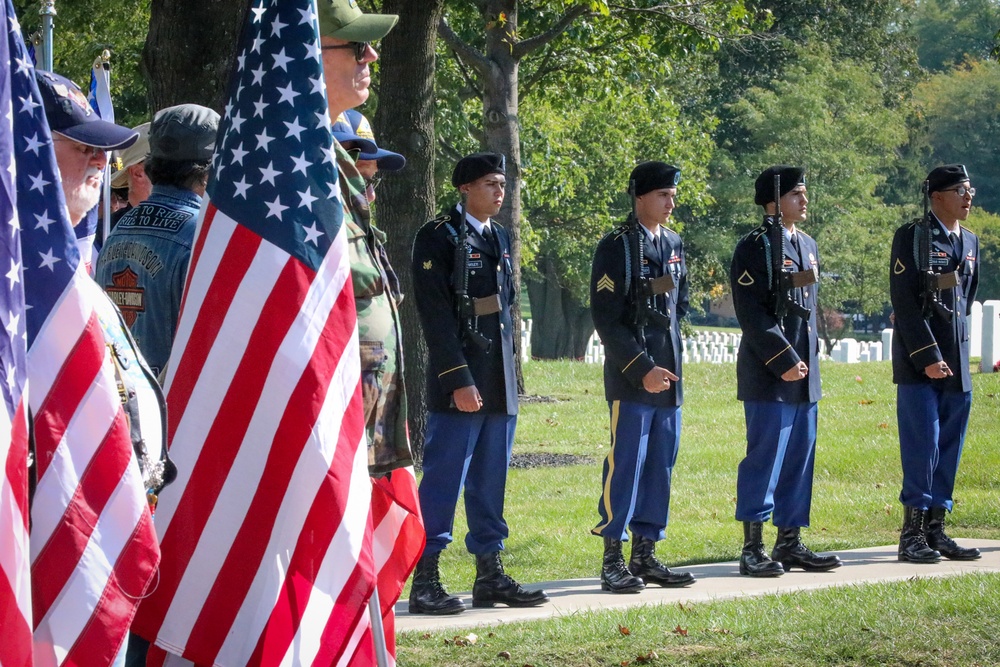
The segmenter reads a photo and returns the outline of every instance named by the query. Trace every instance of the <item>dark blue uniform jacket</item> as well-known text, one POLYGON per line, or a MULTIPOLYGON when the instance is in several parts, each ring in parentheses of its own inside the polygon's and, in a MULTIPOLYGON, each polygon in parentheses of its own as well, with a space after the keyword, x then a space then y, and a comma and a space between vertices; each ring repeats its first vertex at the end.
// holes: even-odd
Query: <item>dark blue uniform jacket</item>
MULTIPOLYGON (((819 348, 816 322, 817 316, 817 283, 791 290, 794 301, 810 310, 809 317, 805 319, 789 313, 779 322, 774 313, 769 285, 767 228, 763 225, 740 240, 735 249, 730 272, 730 282, 736 313, 742 332, 737 361, 738 400, 745 401, 816 402, 822 397, 818 358, 819 348), (800 361, 805 361, 809 370, 806 378, 791 382, 783 381, 780 376, 800 361)), ((786 272, 794 272, 820 266, 815 240, 797 228, 798 250, 786 239, 783 265, 786 272)))
POLYGON ((417 233, 412 250, 413 292, 428 350, 427 389, 426 402, 430 412, 456 412, 451 395, 457 389, 475 384, 483 399, 483 412, 516 415, 518 410, 512 317, 513 289, 513 274, 510 256, 510 241, 507 231, 495 221, 491 223, 496 241, 495 245, 478 234, 456 208, 423 225, 417 233), (469 225, 466 250, 468 261, 468 294, 474 298, 500 294, 500 313, 478 317, 478 330, 493 342, 488 353, 463 339, 456 311, 452 281, 458 224, 469 225))
POLYGON ((670 272, 675 287, 668 293, 654 297, 657 309, 670 317, 669 329, 649 322, 644 328, 644 341, 640 341, 633 319, 634 311, 627 278, 629 243, 628 227, 622 226, 605 236, 599 243, 593 260, 591 280, 591 312, 595 327, 605 348, 604 376, 605 394, 608 401, 623 400, 663 407, 680 406, 683 401, 683 382, 673 382, 670 389, 656 394, 643 390, 642 378, 655 366, 660 366, 681 377, 682 346, 679 320, 686 315, 688 308, 688 277, 682 241, 678 234, 664 227, 660 228, 661 252, 657 253, 648 242, 648 237, 642 237, 645 248, 642 268, 645 275, 654 278, 670 272))
POLYGON ((924 318, 921 280, 918 269, 919 245, 924 230, 913 221, 897 229, 893 242, 890 263, 890 293, 894 314, 894 334, 892 344, 893 381, 897 384, 932 383, 947 391, 972 391, 969 364, 969 333, 967 319, 976 296, 979 278, 979 243, 977 235, 961 227, 961 241, 958 248, 953 246, 944 228, 931 212, 930 269, 936 273, 960 272, 960 287, 941 290, 940 302, 955 313, 951 322, 936 312, 924 318), (955 375, 933 381, 923 372, 925 367, 944 360, 955 375))

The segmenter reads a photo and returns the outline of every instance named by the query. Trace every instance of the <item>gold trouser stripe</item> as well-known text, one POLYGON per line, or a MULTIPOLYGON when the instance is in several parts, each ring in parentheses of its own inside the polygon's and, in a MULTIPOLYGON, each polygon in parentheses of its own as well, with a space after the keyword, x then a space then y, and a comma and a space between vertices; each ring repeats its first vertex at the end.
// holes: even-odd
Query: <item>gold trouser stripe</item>
MULTIPOLYGON (((616 400, 611 403, 611 447, 607 456, 608 468, 608 474, 604 486, 602 494, 602 500, 607 518, 607 521, 599 525, 591 531, 595 534, 599 534, 614 518, 611 505, 611 484, 614 472, 614 461, 617 437, 617 425, 619 420, 620 406, 620 401, 616 400)), ((621 536, 613 536, 616 540, 621 536)))
POLYGON ((911 357, 929 348, 938 346, 936 342, 933 343, 925 346, 915 351, 910 354, 911 357))
POLYGON ((462 368, 466 368, 468 366, 465 364, 446 370, 438 375, 439 378, 448 373, 458 370, 462 368))
POLYGON ((622 370, 623 374, 628 367, 632 365, 639 357, 643 356, 643 352, 641 352, 635 356, 622 370))
POLYGON ((786 351, 790 349, 791 349, 791 345, 789 344, 770 359, 764 364, 768 365, 773 361, 779 357, 786 351))

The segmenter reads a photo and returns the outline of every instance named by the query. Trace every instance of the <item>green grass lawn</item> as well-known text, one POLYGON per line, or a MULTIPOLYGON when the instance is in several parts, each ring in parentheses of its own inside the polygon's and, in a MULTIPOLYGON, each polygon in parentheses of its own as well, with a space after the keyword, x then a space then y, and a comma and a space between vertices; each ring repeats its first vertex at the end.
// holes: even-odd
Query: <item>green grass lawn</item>
MULTIPOLYGON (((560 620, 494 630, 500 643, 531 647, 530 656, 512 659, 514 665, 617 665, 654 650, 663 662, 704 665, 989 664, 1000 662, 997 642, 982 647, 968 636, 996 636, 1000 577, 963 578, 958 582, 920 582, 727 602, 705 606, 706 620, 698 622, 685 638, 671 633, 678 610, 649 608, 621 614, 588 614, 560 620), (991 610, 966 629, 969 590, 979 591, 991 610), (931 623, 906 626, 920 617, 919 608, 933 614, 954 614, 961 622, 945 622, 943 636, 931 623), (859 630, 854 607, 872 615, 872 631, 859 630), (815 635, 804 652, 796 649, 797 634, 815 635), (618 624, 635 626, 627 638, 616 632, 618 624), (898 605, 898 617, 879 613, 889 604, 898 605), (731 634, 693 629, 727 627, 731 634), (806 609, 816 609, 823 621, 817 624, 806 609), (921 591, 928 587, 938 591, 929 600, 921 591), (899 632, 920 641, 895 640, 899 632), (616 629, 605 635, 593 628, 616 629), (907 617, 907 599, 915 611, 907 617), (849 626, 859 634, 846 637, 849 626)), ((532 362, 524 366, 528 394, 554 399, 522 405, 514 453, 542 452, 592 457, 592 464, 510 471, 505 514, 511 528, 504 563, 523 582, 597 576, 602 543, 588 531, 596 524, 601 463, 609 447, 608 409, 603 397, 600 366, 573 362, 532 362)), ((819 552, 896 543, 902 516, 898 498, 901 475, 895 414, 895 394, 889 363, 827 364, 822 367, 825 398, 821 399, 811 528, 803 532, 807 544, 819 552)), ((736 468, 745 451, 742 405, 735 399, 735 365, 690 364, 684 368, 685 398, 680 456, 674 472, 670 524, 656 554, 671 566, 737 559, 743 537, 740 525, 734 520, 736 468)), ((1000 374, 975 374, 971 423, 955 492, 956 510, 948 519, 953 536, 1000 539, 1000 449, 997 445, 1000 420, 1000 374)), ((440 649, 443 635, 426 640, 404 634, 401 638, 400 666, 501 664, 503 660, 475 646, 440 649), (423 657, 425 646, 436 641, 439 658, 423 657)), ((470 591, 475 563, 464 549, 465 519, 461 505, 456 520, 455 542, 442 556, 442 580, 451 591, 470 591)), ((766 528, 765 538, 773 542, 773 527, 766 528)))

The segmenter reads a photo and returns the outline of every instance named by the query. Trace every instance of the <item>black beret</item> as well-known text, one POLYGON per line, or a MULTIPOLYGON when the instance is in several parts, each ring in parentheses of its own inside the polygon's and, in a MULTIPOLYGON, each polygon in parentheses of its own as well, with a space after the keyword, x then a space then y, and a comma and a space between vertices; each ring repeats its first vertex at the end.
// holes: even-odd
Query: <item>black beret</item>
POLYGON ((655 190, 667 188, 675 188, 680 180, 680 168, 658 161, 648 161, 639 164, 632 171, 629 178, 630 182, 635 182, 635 197, 641 196, 655 190))
POLYGON ((805 185, 805 168, 785 165, 775 165, 764 170, 757 178, 755 184, 755 204, 763 206, 774 201, 774 176, 780 176, 779 197, 783 196, 798 186, 805 185))
POLYGON ((927 182, 928 194, 948 188, 970 180, 965 166, 960 164, 947 165, 940 166, 932 170, 927 177, 927 182))
POLYGON ((490 153, 475 153, 463 157, 456 165, 452 177, 452 183, 455 188, 475 181, 489 174, 505 174, 505 158, 502 154, 490 153))

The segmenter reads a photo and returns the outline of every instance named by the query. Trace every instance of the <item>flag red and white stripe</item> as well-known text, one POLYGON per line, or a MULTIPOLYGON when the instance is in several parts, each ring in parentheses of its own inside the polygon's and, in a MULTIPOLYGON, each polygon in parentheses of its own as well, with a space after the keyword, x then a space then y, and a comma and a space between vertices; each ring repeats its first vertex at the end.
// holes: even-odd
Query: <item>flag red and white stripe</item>
POLYGON ((28 502, 27 459, 28 449, 26 416, 23 403, 19 404, 13 414, 9 414, 4 404, 0 401, 0 463, 4 464, 0 476, 0 635, 0 665, 7 667, 32 665, 32 655, 30 557, 28 544, 28 502))
POLYGON ((388 476, 373 479, 372 501, 373 537, 373 551, 377 570, 378 590, 387 650, 390 657, 395 658, 394 606, 398 599, 409 576, 423 552, 425 539, 414 472, 412 466, 395 470, 388 476))
MULTIPOLYGON (((27 328, 27 379, 34 434, 36 483, 31 506, 30 544, 33 636, 33 665, 110 665, 123 644, 136 606, 154 577, 159 555, 143 484, 97 309, 114 308, 86 273, 66 211, 51 138, 34 75, 16 20, 7 22, 10 53, 12 96, 20 101, 12 120, 17 181, 17 204, 24 261, 23 270, 27 328)), ((8 17, 14 17, 8 0, 8 17)))
POLYGON ((37 483, 32 506, 31 552, 34 619, 34 664, 38 667, 50 665, 110 664, 125 639, 136 606, 152 580, 160 556, 143 485, 100 324, 92 303, 105 297, 81 265, 28 352, 28 370, 34 426, 37 483))
POLYGON ((369 527, 370 491, 361 407, 359 351, 345 235, 343 227, 316 272, 209 205, 199 228, 167 384, 171 454, 181 474, 161 500, 157 521, 164 556, 159 587, 142 606, 135 628, 165 649, 199 664, 225 665, 338 664, 351 650, 375 581, 369 527))

